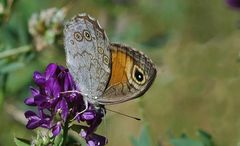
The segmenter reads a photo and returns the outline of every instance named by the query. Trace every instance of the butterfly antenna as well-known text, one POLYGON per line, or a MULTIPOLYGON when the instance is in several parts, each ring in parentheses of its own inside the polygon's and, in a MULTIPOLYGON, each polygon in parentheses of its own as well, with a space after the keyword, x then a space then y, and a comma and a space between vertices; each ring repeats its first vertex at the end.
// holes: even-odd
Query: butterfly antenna
POLYGON ((120 113, 120 112, 109 109, 106 108, 106 110, 107 110, 114 113, 120 114, 120 115, 128 117, 139 121, 142 119, 132 116, 122 113, 120 113))

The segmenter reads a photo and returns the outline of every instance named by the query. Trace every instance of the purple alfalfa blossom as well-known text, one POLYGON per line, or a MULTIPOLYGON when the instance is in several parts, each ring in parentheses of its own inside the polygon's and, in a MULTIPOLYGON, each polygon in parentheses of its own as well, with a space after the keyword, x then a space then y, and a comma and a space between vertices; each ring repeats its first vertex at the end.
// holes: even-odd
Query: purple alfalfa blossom
POLYGON ((45 128, 49 128, 50 123, 51 119, 51 117, 50 117, 42 112, 43 111, 39 111, 39 115, 38 115, 32 111, 28 110, 30 111, 26 111, 25 114, 25 116, 28 120, 28 122, 26 126, 29 129, 34 129, 40 126, 45 128))
POLYGON ((61 122, 57 122, 52 128, 52 133, 54 137, 58 135, 61 131, 62 129, 61 122))
POLYGON ((65 68, 56 64, 50 63, 43 74, 37 71, 33 75, 33 80, 37 86, 36 88, 30 87, 31 96, 25 99, 25 104, 31 106, 37 107, 37 112, 29 111, 31 110, 25 112, 25 116, 28 120, 26 127, 29 129, 34 129, 40 127, 48 129, 52 132, 53 137, 59 135, 64 130, 64 126, 71 124, 65 122, 71 122, 75 120, 79 123, 86 122, 88 126, 81 130, 86 132, 85 136, 79 135, 84 138, 89 146, 93 146, 94 143, 97 146, 102 146, 106 144, 107 140, 105 137, 95 134, 94 133, 101 122, 106 112, 104 106, 98 107, 89 103, 87 109, 85 110, 86 106, 82 96, 79 92, 65 92, 68 91, 78 91, 72 77, 69 71, 65 68))
POLYGON ((107 141, 106 137, 96 134, 94 134, 88 135, 86 131, 82 129, 80 133, 81 137, 83 137, 85 139, 88 146, 104 146, 107 142, 107 141))
POLYGON ((106 144, 107 142, 107 141, 106 137, 96 134, 94 132, 98 126, 99 126, 102 121, 102 119, 105 114, 105 109, 100 107, 97 111, 95 110, 90 110, 89 113, 85 112, 85 116, 83 113, 81 117, 82 118, 86 121, 88 125, 91 125, 88 128, 84 129, 81 130, 80 134, 86 141, 88 146, 102 146, 106 144))
POLYGON ((68 109, 68 105, 65 99, 66 98, 61 97, 60 97, 58 102, 57 100, 57 104, 56 104, 54 112, 59 114, 60 115, 62 120, 65 122, 66 122, 69 111, 68 109))

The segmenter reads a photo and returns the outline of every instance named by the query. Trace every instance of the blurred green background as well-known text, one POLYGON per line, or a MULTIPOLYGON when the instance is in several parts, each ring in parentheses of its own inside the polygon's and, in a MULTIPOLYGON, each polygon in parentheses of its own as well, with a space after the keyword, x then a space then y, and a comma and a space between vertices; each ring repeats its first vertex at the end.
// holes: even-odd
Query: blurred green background
POLYGON ((85 12, 98 19, 111 41, 127 44, 144 52, 152 59, 157 66, 158 73, 154 84, 143 97, 126 103, 111 106, 107 108, 142 118, 141 122, 109 112, 99 131, 108 137, 110 146, 132 146, 131 137, 139 137, 142 126, 147 124, 149 132, 153 145, 166 146, 173 146, 171 139, 184 133, 193 139, 197 139, 196 132, 200 128, 210 133, 216 146, 237 146, 240 142, 240 97, 240 12, 229 7, 224 0, 203 0, 199 1, 187 0, 74 0, 40 0, 0 0, 0 113, 0 145, 14 145, 13 136, 31 138, 33 134, 20 122, 23 117, 21 112, 29 108, 22 103, 29 94, 29 86, 33 86, 32 75, 35 70, 43 71, 46 66, 51 62, 60 64, 65 66, 65 58, 61 35, 55 38, 53 43, 40 50, 36 50, 36 41, 29 32, 28 24, 32 14, 54 7, 59 9, 63 7, 67 9, 65 21, 79 13, 85 12))

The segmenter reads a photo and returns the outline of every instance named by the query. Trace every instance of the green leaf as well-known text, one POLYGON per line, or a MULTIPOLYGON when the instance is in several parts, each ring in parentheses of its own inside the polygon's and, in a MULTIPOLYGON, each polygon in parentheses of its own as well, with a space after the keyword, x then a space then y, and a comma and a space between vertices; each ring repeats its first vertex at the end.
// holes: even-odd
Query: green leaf
POLYGON ((201 142, 194 140, 193 140, 189 138, 183 137, 185 138, 181 138, 171 139, 170 142, 173 146, 203 146, 205 145, 201 142))
POLYGON ((15 136, 14 141, 17 146, 30 146, 31 144, 32 143, 28 140, 22 138, 18 138, 16 137, 15 136))
POLYGON ((3 102, 4 96, 3 95, 3 91, 0 90, 0 109, 1 107, 3 102))
POLYGON ((76 131, 74 132, 80 133, 81 129, 84 129, 85 130, 89 128, 86 126, 74 124, 74 125, 71 126, 71 130, 76 131))
POLYGON ((214 146, 214 143, 212 139, 212 136, 206 132, 202 130, 198 130, 197 134, 198 136, 198 140, 194 140, 194 139, 190 138, 185 134, 183 134, 179 137, 181 138, 172 138, 170 141, 173 146, 214 146))
POLYGON ((2 3, 5 8, 7 5, 7 0, 1 0, 0 3, 2 3))
POLYGON ((142 128, 141 133, 139 138, 131 138, 131 139, 133 146, 152 146, 151 135, 150 137, 149 129, 147 125, 146 125, 142 128))
MULTIPOLYGON (((77 124, 72 124, 70 128, 72 130, 77 133, 80 133, 81 129, 87 130, 88 128, 89 127, 77 124)), ((75 141, 79 143, 83 146, 87 146, 87 145, 85 141, 86 140, 80 137, 79 139, 74 139, 78 141, 75 141)))
POLYGON ((15 71, 20 68, 24 67, 25 66, 24 62, 11 62, 13 63, 9 63, 8 65, 2 67, 0 71, 0 73, 7 73, 15 71))
POLYGON ((54 146, 58 146, 62 145, 63 139, 63 134, 62 133, 60 134, 55 138, 54 142, 54 146))
POLYGON ((212 136, 205 131, 204 131, 200 129, 199 131, 198 129, 198 133, 197 133, 200 139, 204 144, 204 146, 214 146, 214 143, 212 139, 212 136))

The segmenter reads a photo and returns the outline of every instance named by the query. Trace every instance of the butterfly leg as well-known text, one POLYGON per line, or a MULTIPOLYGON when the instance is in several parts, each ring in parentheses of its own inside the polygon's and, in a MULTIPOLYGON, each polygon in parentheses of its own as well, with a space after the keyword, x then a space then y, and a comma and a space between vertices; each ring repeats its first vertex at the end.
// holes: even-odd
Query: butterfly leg
POLYGON ((88 101, 85 99, 84 98, 85 109, 80 112, 79 111, 71 121, 73 121, 81 114, 85 112, 88 108, 88 101))
POLYGON ((89 95, 82 92, 75 90, 71 90, 69 91, 60 92, 60 94, 72 93, 76 93, 80 94, 84 96, 85 96, 89 95))
MULTIPOLYGON (((88 103, 87 99, 85 99, 83 100, 85 105, 85 109, 80 112, 79 111, 71 121, 73 121, 81 114, 85 112, 88 108, 88 103)), ((62 94, 71 93, 75 93, 80 94, 84 96, 85 96, 89 95, 76 90, 73 90, 69 91, 59 92, 62 94)))

